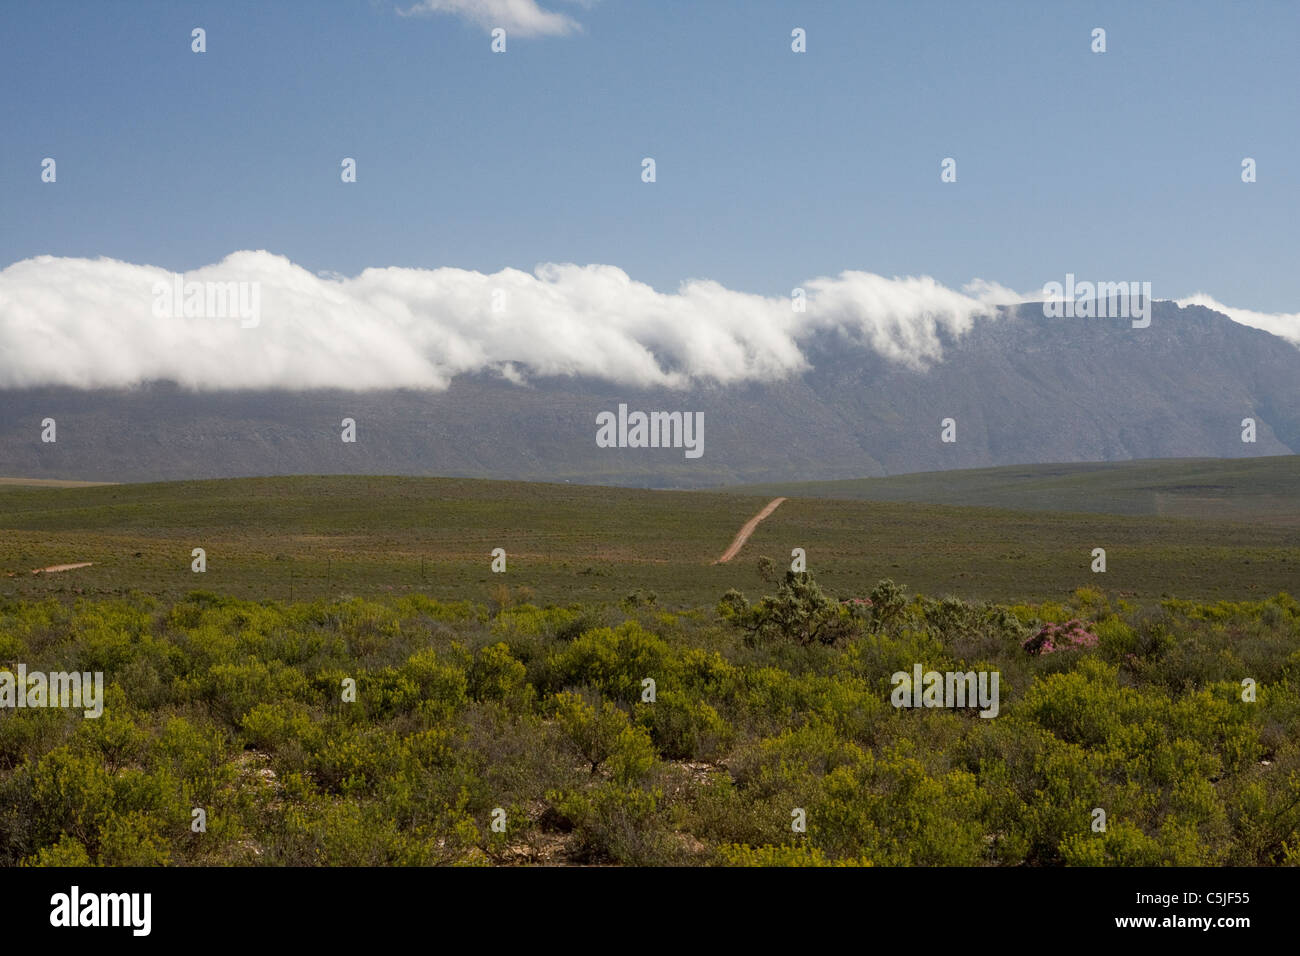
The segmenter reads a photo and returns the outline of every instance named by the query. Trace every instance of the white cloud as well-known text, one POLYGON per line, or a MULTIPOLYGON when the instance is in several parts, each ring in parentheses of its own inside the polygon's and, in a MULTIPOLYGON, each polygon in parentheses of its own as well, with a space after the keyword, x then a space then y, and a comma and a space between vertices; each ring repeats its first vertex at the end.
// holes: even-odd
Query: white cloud
POLYGON ((1300 313, 1264 313, 1226 306, 1207 294, 1199 292, 1191 296, 1175 301, 1181 307, 1192 305, 1201 306, 1224 314, 1237 323, 1269 332, 1300 347, 1300 313))
POLYGON ((565 35, 581 30, 580 25, 569 16, 540 7, 536 0, 422 0, 401 13, 405 15, 435 14, 439 13, 456 15, 489 31, 497 27, 505 28, 508 35, 527 36, 544 36, 565 35))
MULTIPOLYGON (((1004 287, 978 279, 956 292, 927 277, 889 278, 855 270, 803 282, 807 311, 795 312, 788 297, 768 297, 732 290, 710 280, 687 280, 673 293, 660 293, 611 265, 540 264, 533 274, 510 268, 490 275, 461 269, 371 268, 350 279, 331 272, 316 274, 266 251, 242 251, 183 276, 186 282, 256 282, 261 314, 254 328, 234 318, 155 316, 155 283, 171 284, 174 274, 160 268, 108 259, 36 257, 0 269, 0 388, 37 386, 118 387, 166 378, 196 389, 333 387, 355 390, 400 387, 443 389, 458 375, 487 371, 520 385, 539 375, 581 375, 634 386, 683 387, 695 382, 731 383, 780 380, 808 369, 802 347, 814 333, 834 329, 892 361, 919 369, 943 359, 943 338, 961 336, 1000 304, 1024 298, 1004 287)), ((1242 322, 1300 341, 1300 317, 1245 312, 1199 297, 1208 305, 1242 322)))
POLYGON ((730 290, 710 280, 690 280, 673 293, 661 293, 610 265, 543 264, 532 274, 510 268, 491 275, 459 269, 373 268, 351 278, 315 274, 265 251, 243 251, 184 275, 185 282, 256 282, 261 312, 255 328, 233 318, 155 316, 155 283, 171 284, 174 275, 160 268, 106 259, 35 257, 0 270, 0 388, 50 384, 105 388, 167 378, 193 388, 445 388, 456 375, 490 369, 517 383, 532 375, 580 375, 640 386, 781 379, 807 368, 799 342, 819 329, 838 328, 891 359, 919 367, 942 357, 939 330, 961 335, 988 305, 925 278, 890 279, 857 271, 807 281, 807 311, 795 313, 789 298, 771 298, 730 290))
POLYGON ((980 278, 976 278, 962 287, 968 295, 986 303, 1004 305, 1010 305, 1043 300, 1044 296, 1041 291, 1030 293, 1018 293, 1011 289, 996 282, 980 278))

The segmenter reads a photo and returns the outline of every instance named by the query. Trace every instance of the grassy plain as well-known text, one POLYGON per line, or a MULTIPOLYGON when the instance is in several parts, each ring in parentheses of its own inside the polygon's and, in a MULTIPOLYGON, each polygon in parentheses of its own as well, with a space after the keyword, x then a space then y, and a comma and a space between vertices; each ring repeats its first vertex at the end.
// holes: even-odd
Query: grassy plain
MULTIPOLYGON (((806 550, 810 569, 833 594, 855 597, 886 576, 925 594, 995 601, 1060 599, 1080 587, 1100 587, 1139 602, 1169 596, 1203 599, 1244 598, 1295 589, 1300 571, 1300 538, 1295 499, 1265 514, 1264 505, 1215 510, 1170 491, 1163 507, 1175 515, 1058 512, 830 497, 793 496, 760 526, 733 562, 714 564, 742 524, 768 502, 772 488, 759 493, 662 491, 552 484, 398 477, 308 476, 67 488, 0 486, 0 595, 36 597, 58 595, 115 596, 137 591, 172 600, 198 588, 248 599, 309 599, 420 593, 442 600, 495 601, 504 587, 537 604, 616 601, 638 589, 657 592, 661 604, 680 607, 710 604, 729 588, 753 588, 758 555, 767 555, 783 566, 796 546, 806 550), (32 574, 35 569, 84 561, 93 566, 52 574, 32 574), (208 568, 201 576, 190 570, 193 548, 204 548, 208 568), (491 573, 491 551, 506 549, 507 573, 491 573), (1105 575, 1089 570, 1096 546, 1108 552, 1105 575)), ((1295 458, 1235 463, 1238 498, 1281 499, 1295 458), (1251 465, 1259 482, 1248 490, 1251 465)), ((992 494, 993 485, 983 472, 944 478, 969 483, 968 499, 992 494)), ((1105 470, 1068 477, 1072 488, 1116 484, 1105 470)), ((872 486, 831 482, 837 493, 872 486)), ((1038 488, 1054 480, 1040 474, 1038 488)))
POLYGON ((729 491, 773 495, 977 506, 1022 510, 1121 514, 1135 516, 1183 517, 1214 521, 1247 521, 1300 527, 1300 455, 1233 459, 1175 459, 1027 465, 922 473, 875 478, 735 486, 729 491))

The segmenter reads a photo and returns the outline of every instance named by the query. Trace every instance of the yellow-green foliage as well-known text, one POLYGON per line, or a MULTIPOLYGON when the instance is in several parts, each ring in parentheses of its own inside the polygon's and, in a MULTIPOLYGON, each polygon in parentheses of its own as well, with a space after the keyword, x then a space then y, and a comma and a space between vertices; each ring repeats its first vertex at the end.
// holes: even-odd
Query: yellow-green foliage
POLYGON ((1086 588, 1057 603, 993 607, 916 597, 882 585, 874 592, 889 610, 822 608, 829 630, 815 630, 782 604, 733 596, 716 609, 665 613, 643 598, 619 606, 486 608, 409 596, 388 602, 251 603, 199 591, 167 607, 142 600, 0 602, 0 670, 103 670, 107 686, 102 717, 56 708, 0 712, 0 865, 476 865, 520 861, 753 866, 888 865, 1277 865, 1300 862, 1300 604, 1285 594, 1263 600, 1133 607, 1086 588), (1000 676, 1000 712, 893 707, 891 676, 919 665, 930 671, 996 670, 1000 676), (1078 618, 1098 634, 1098 646, 1031 656, 1021 646, 1045 622, 1078 618), (206 813, 206 830, 193 828, 197 809, 206 813))
POLYGON ((749 867, 836 867, 871 866, 870 860, 848 858, 828 859, 820 849, 805 844, 797 846, 768 846, 754 847, 729 843, 718 848, 717 856, 719 864, 726 866, 749 867))

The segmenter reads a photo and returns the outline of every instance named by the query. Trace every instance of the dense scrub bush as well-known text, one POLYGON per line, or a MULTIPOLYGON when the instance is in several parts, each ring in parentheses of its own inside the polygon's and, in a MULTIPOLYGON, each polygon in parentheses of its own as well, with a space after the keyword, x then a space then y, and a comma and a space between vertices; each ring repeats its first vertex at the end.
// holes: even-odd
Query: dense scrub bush
POLYGON ((840 858, 827 858, 820 849, 804 844, 793 846, 775 846, 769 845, 758 847, 734 844, 718 847, 717 861, 720 865, 746 867, 833 867, 872 866, 871 861, 864 859, 840 858))
POLYGON ((773 594, 753 601, 731 591, 715 609, 666 612, 635 591, 622 606, 547 608, 505 601, 498 610, 413 596, 386 602, 252 603, 197 591, 168 608, 147 600, 0 602, 0 671, 101 670, 107 683, 102 717, 61 709, 0 710, 0 865, 422 865, 576 861, 631 864, 810 865, 1283 865, 1300 863, 1300 604, 1288 596, 1210 604, 1173 600, 1138 608, 1089 588, 1048 604, 996 606, 912 596, 889 580, 841 598, 801 573, 775 580, 773 594), (891 676, 917 667, 941 672, 996 671, 1000 677, 1000 713, 987 720, 972 709, 894 707, 891 676), (206 811, 206 831, 192 829, 195 808, 206 811), (798 810, 807 828, 791 829, 798 810))
POLYGON ((650 677, 664 684, 674 676, 676 669, 671 648, 663 639, 648 631, 635 621, 628 621, 615 628, 604 627, 591 630, 574 639, 551 658, 548 679, 542 689, 550 691, 571 687, 590 686, 613 698, 630 702, 640 698, 643 678, 650 677))
POLYGON ((634 788, 630 789, 611 782, 603 782, 591 788, 552 794, 551 798, 559 815, 565 819, 573 831, 573 851, 576 860, 583 862, 612 862, 635 866, 668 865, 684 862, 684 854, 658 813, 662 796, 660 792, 634 788))
POLYGON ((515 711, 525 711, 530 708, 535 697, 535 691, 527 682, 527 672, 524 664, 513 657, 504 642, 480 648, 467 674, 470 695, 477 701, 496 701, 515 711))
POLYGON ((762 640, 789 640, 801 645, 834 643, 852 631, 851 611, 825 593, 808 572, 788 571, 774 596, 762 598, 757 605, 751 606, 739 592, 729 591, 718 607, 721 616, 749 634, 751 642, 762 640))
POLYGON ((659 694, 653 703, 637 703, 636 710, 637 722, 647 729, 656 749, 665 758, 687 760, 712 760, 726 752, 733 737, 733 730, 710 704, 672 689, 659 694))

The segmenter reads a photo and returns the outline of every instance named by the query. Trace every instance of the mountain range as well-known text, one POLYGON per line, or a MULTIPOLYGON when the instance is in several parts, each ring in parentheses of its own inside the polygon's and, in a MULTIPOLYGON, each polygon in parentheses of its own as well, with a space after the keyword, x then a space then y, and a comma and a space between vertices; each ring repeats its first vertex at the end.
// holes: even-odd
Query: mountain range
MULTIPOLYGON (((1300 452, 1300 347, 1206 308, 1156 301, 1148 328, 1133 328, 1127 319, 1046 318, 1040 302, 1005 308, 957 337, 942 332, 943 358, 922 367, 890 360, 840 330, 822 331, 801 343, 809 369, 786 380, 728 385, 703 383, 682 390, 631 388, 595 378, 503 376, 490 372, 458 377, 447 390, 192 391, 164 381, 126 389, 29 388, 0 390, 0 475, 127 481, 298 474, 378 474, 505 478, 671 488, 705 487, 732 483, 828 480, 1028 463, 1276 456, 1300 452), (704 413, 704 454, 692 460, 679 448, 597 447, 597 416, 622 404, 632 410, 704 413), (342 441, 344 418, 355 420, 356 442, 342 441), (43 421, 53 418, 56 441, 42 442, 43 421), (1254 419, 1255 442, 1243 442, 1243 419, 1254 419)), ((528 355, 519 355, 515 367, 528 371, 528 355)))

